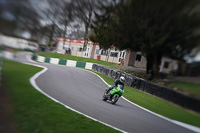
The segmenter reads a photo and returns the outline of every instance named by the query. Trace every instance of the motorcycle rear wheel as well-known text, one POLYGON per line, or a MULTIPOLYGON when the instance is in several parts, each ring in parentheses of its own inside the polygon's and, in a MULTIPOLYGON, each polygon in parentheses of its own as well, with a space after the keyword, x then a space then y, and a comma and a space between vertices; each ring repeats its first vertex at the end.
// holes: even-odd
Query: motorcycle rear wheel
POLYGON ((107 99, 107 89, 105 91, 102 99, 104 100, 102 101, 106 101, 107 99))

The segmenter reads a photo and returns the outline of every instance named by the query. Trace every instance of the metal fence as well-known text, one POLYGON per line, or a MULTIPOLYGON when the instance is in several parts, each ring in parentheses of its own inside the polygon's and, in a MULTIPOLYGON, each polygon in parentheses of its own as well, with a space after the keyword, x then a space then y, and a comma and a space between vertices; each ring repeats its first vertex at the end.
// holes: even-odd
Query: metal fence
POLYGON ((126 84, 129 86, 137 89, 148 93, 164 99, 170 101, 183 107, 186 108, 190 109, 194 111, 200 112, 200 99, 197 99, 186 95, 173 90, 163 86, 158 85, 140 78, 134 76, 118 70, 114 69, 113 68, 97 64, 93 64, 92 70, 103 74, 108 76, 114 79, 118 79, 120 76, 124 76, 126 80, 126 84))

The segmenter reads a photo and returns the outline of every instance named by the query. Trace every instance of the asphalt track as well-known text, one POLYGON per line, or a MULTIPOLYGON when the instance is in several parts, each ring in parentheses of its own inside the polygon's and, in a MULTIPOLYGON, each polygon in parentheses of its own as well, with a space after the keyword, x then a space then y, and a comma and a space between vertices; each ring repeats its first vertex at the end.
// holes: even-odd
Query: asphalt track
POLYGON ((31 63, 40 65, 44 66, 48 68, 48 70, 36 79, 36 83, 40 89, 50 96, 70 107, 89 116, 99 120, 110 125, 118 128, 124 131, 134 133, 192 133, 194 132, 181 126, 177 125, 159 117, 148 112, 132 104, 121 98, 119 100, 114 106, 108 102, 103 102, 102 97, 104 91, 107 86, 99 77, 92 73, 85 70, 79 69, 77 68, 51 64, 45 63, 34 63, 27 60, 26 55, 31 53, 18 53, 16 57, 16 61, 31 63))

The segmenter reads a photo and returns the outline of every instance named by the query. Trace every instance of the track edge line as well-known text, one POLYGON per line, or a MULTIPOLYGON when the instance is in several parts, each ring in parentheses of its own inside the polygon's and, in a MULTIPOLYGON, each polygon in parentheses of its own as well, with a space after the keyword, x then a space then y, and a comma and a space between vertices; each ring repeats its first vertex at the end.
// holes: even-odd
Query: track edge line
POLYGON ((48 69, 48 68, 43 66, 30 63, 28 63, 22 62, 25 64, 32 65, 38 67, 44 68, 43 70, 39 72, 32 76, 29 80, 32 86, 41 93, 49 98, 54 101, 58 103, 71 110, 72 111, 73 111, 86 117, 98 122, 114 129, 121 132, 126 133, 128 132, 125 131, 110 125, 94 118, 87 115, 72 108, 59 101, 54 98, 50 96, 39 88, 36 83, 35 81, 41 74, 45 73, 48 69))

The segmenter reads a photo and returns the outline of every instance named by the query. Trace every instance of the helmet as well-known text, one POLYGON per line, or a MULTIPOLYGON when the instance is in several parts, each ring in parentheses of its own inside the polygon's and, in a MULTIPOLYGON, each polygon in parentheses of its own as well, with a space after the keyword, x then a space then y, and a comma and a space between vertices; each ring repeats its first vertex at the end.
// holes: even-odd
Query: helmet
POLYGON ((125 83, 125 79, 122 75, 120 78, 120 82, 125 83))

